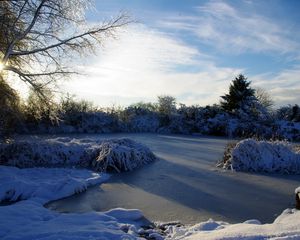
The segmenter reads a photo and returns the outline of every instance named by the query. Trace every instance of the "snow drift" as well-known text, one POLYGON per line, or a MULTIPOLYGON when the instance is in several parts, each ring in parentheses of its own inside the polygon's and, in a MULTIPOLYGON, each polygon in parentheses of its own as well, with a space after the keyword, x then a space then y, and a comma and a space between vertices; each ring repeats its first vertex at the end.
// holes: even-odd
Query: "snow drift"
POLYGON ((0 164, 24 168, 33 167, 79 167, 90 168, 97 171, 114 171, 118 172, 123 171, 130 171, 145 164, 149 163, 155 160, 156 158, 149 148, 144 145, 127 138, 98 141, 87 139, 82 140, 67 138, 55 138, 57 139, 22 141, 18 141, 11 143, 0 145, 0 164))
POLYGON ((233 169, 239 171, 262 172, 276 173, 293 174, 300 174, 300 156, 299 149, 285 141, 260 141, 252 139, 247 139, 239 142, 229 150, 227 149, 224 155, 225 158, 223 163, 219 164, 224 168, 229 169, 233 169))

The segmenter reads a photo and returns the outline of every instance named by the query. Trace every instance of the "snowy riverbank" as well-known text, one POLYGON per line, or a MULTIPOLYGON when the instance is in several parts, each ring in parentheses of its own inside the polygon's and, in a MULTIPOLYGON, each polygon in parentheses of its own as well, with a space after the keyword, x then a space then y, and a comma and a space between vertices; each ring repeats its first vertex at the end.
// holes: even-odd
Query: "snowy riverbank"
POLYGON ((91 185, 98 184, 108 179, 108 175, 95 173, 87 170, 35 168, 21 169, 13 167, 0 166, 0 200, 13 200, 24 199, 11 205, 0 207, 0 239, 31 239, 54 239, 70 239, 74 240, 79 239, 136 239, 136 229, 140 229, 140 226, 148 223, 143 217, 142 213, 138 210, 114 209, 103 213, 95 212, 80 214, 69 213, 65 214, 56 213, 45 208, 43 204, 49 201, 68 196, 84 190, 91 185))
MULTIPOLYGON (((19 239, 45 239, 50 240, 63 239, 81 240, 92 239, 165 239, 173 240, 187 239, 300 239, 300 211, 292 209, 287 209, 270 224, 262 224, 257 220, 250 220, 242 223, 232 224, 220 221, 209 220, 193 225, 167 224, 160 223, 152 224, 145 218, 140 210, 134 209, 130 210, 118 208, 103 212, 71 213, 59 213, 43 207, 47 202, 66 197, 84 191, 90 186, 103 183, 109 179, 109 175, 97 173, 85 169, 63 168, 25 168, 21 169, 11 166, 0 166, 0 201, 4 202, 0 208, 0 239, 6 240, 19 239), (4 205, 8 202, 12 202, 12 205, 4 205)), ((47 160, 50 155, 50 163, 52 167, 59 161, 64 161, 62 166, 75 166, 84 154, 90 153, 100 146, 100 141, 95 145, 95 140, 83 140, 64 138, 59 138, 37 143, 33 142, 10 145, 5 151, 9 152, 11 158, 0 158, 7 163, 14 161, 15 165, 27 163, 34 167, 36 160, 41 159, 47 160), (17 153, 16 149, 22 149, 26 146, 27 152, 23 155, 21 150, 17 153)), ((119 156, 127 156, 126 159, 132 159, 133 153, 136 158, 145 156, 131 150, 130 144, 135 142, 122 139, 105 142, 111 147, 113 155, 117 160, 119 156)), ((188 145, 186 139, 173 136, 161 136, 163 142, 168 141, 174 149, 174 141, 180 143, 185 142, 185 149, 188 145)), ((215 175, 215 171, 208 171, 205 167, 206 179, 208 179, 208 173, 215 175)), ((242 200, 238 197, 234 203, 238 203, 242 200)), ((105 149, 102 145, 97 152, 105 149)), ((216 187, 209 190, 216 192, 216 187)), ((134 144, 134 147, 144 146, 134 144)), ((140 147, 143 151, 148 148, 140 147)), ((222 172, 226 176, 230 173, 222 172)), ((155 142, 160 145, 155 137, 155 142)), ((196 143, 200 139, 194 139, 196 143)), ((165 150, 170 151, 168 146, 165 150)), ((199 152, 199 142, 197 148, 199 152)), ((247 208, 247 203, 243 206, 247 208)), ((228 187, 224 188, 228 191, 228 187)))

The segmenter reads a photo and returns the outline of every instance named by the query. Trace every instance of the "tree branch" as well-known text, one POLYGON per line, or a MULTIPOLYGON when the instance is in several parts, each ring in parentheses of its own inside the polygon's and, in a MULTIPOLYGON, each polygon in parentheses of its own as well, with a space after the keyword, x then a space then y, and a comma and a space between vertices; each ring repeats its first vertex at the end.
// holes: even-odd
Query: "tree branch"
MULTIPOLYGON (((2 60, 3 63, 5 64, 9 58, 13 50, 14 45, 19 41, 26 36, 35 24, 37 19, 39 15, 39 13, 44 4, 46 0, 42 0, 35 12, 32 20, 31 21, 31 22, 24 32, 18 36, 10 43, 2 60)), ((23 10, 23 9, 24 8, 20 9, 23 10)), ((21 14, 21 13, 22 12, 18 13, 21 14)))
MULTIPOLYGON (((118 18, 111 24, 109 24, 105 27, 100 28, 93 30, 71 37, 67 39, 61 40, 60 42, 50 45, 46 47, 27 51, 12 51, 10 55, 14 56, 18 56, 34 54, 41 52, 47 51, 47 50, 55 48, 63 45, 72 44, 71 42, 74 40, 82 39, 86 36, 93 36, 99 33, 108 31, 125 25, 129 23, 130 22, 123 22, 119 24, 117 24, 118 22, 122 20, 122 16, 118 18)), ((80 44, 77 45, 80 46, 80 44)))

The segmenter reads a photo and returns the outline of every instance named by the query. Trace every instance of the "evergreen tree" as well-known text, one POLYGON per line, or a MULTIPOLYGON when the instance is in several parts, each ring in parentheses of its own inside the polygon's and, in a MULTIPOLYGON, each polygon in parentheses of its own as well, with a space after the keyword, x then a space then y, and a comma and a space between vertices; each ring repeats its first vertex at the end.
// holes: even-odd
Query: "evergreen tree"
POLYGON ((229 88, 229 93, 223 96, 221 96, 222 99, 220 104, 221 104, 222 109, 228 112, 233 112, 243 107, 250 100, 255 98, 255 90, 250 87, 251 82, 246 80, 248 79, 243 75, 241 74, 235 78, 232 82, 229 88))

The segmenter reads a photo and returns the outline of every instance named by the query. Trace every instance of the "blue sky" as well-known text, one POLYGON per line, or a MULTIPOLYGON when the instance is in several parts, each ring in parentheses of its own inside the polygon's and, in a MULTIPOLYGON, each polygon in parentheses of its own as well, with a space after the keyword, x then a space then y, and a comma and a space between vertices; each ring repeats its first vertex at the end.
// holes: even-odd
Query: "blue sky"
POLYGON ((231 80, 239 73, 245 74, 252 83, 253 88, 257 87, 266 89, 274 99, 277 106, 300 103, 300 0, 266 0, 262 1, 246 0, 233 1, 159 0, 100 0, 95 2, 95 9, 87 14, 87 18, 91 23, 101 21, 117 15, 121 11, 127 11, 137 23, 132 24, 118 32, 116 39, 105 39, 103 46, 98 52, 96 56, 85 61, 84 66, 80 66, 88 75, 75 80, 66 87, 80 98, 86 98, 101 106, 126 105, 139 101, 155 101, 158 95, 168 94, 176 97, 178 102, 189 104, 197 104, 202 105, 218 103, 221 95, 227 92, 231 80))

